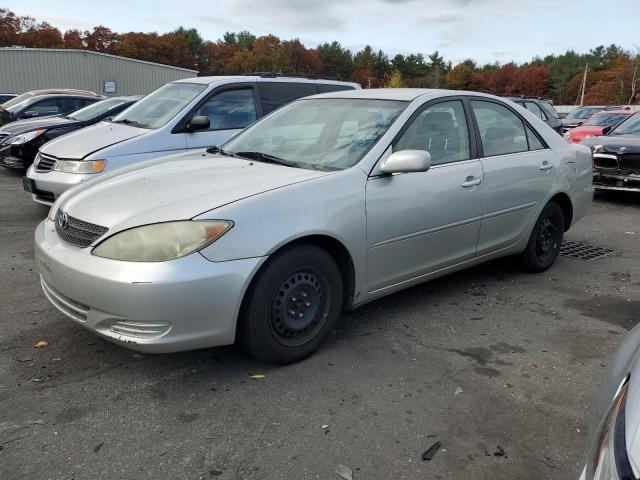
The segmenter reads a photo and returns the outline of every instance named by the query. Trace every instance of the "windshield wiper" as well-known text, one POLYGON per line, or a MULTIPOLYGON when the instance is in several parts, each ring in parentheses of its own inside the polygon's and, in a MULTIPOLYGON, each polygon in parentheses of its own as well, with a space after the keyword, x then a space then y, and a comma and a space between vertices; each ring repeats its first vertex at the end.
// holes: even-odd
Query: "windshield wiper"
POLYGON ((234 155, 238 157, 251 159, 267 163, 277 164, 297 168, 304 168, 298 163, 290 161, 285 160, 280 158, 266 153, 255 151, 244 151, 240 152, 235 152, 234 155))
POLYGON ((148 125, 140 123, 139 122, 127 119, 124 119, 120 120, 116 120, 111 122, 114 123, 119 123, 141 128, 149 129, 150 128, 148 125))

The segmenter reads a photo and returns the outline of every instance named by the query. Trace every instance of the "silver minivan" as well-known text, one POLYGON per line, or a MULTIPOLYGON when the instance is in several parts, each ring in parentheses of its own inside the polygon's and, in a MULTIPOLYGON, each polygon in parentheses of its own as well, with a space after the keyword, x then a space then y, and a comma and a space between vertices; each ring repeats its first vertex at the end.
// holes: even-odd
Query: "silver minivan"
POLYGON ((112 119, 70 134, 45 144, 41 149, 27 175, 33 199, 37 202, 50 205, 64 191, 98 174, 153 158, 217 145, 227 140, 259 118, 295 99, 320 93, 361 88, 357 83, 278 76, 269 74, 248 76, 221 76, 190 78, 168 83, 146 96, 135 105, 112 119))

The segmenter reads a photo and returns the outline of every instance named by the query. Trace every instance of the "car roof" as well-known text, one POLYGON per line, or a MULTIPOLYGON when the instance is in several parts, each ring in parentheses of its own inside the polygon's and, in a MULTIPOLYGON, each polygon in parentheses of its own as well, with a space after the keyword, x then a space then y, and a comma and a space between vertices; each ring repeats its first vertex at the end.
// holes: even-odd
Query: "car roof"
POLYGON ((505 100, 503 98, 488 94, 477 92, 456 90, 436 89, 414 88, 384 88, 380 89, 344 90, 314 95, 313 98, 358 98, 386 100, 412 101, 420 97, 425 99, 436 98, 447 96, 461 96, 459 95, 472 96, 500 100, 505 100))
POLYGON ((94 99, 99 100, 106 99, 106 97, 94 94, 93 95, 77 94, 69 92, 67 93, 56 93, 42 94, 31 97, 20 103, 29 103, 45 99, 52 98, 71 98, 94 99))
POLYGON ((226 76, 215 76, 195 77, 177 80, 172 83, 196 83, 209 85, 218 82, 228 82, 232 81, 237 82, 281 82, 288 83, 292 82, 299 83, 328 84, 360 86, 354 82, 316 78, 310 78, 290 76, 264 75, 228 75, 226 76))

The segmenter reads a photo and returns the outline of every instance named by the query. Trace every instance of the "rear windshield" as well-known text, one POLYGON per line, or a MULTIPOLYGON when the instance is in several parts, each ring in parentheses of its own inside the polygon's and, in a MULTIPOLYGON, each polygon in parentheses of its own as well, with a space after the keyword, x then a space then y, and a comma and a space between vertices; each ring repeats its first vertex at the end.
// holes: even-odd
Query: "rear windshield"
POLYGON ((560 118, 557 112, 551 103, 544 101, 540 101, 539 104, 547 114, 556 119, 560 118))
POLYGON ((192 83, 183 83, 179 82, 166 84, 143 98, 131 107, 118 115, 111 121, 118 123, 128 124, 136 127, 154 129, 160 128, 165 125, 204 91, 208 85, 192 83))

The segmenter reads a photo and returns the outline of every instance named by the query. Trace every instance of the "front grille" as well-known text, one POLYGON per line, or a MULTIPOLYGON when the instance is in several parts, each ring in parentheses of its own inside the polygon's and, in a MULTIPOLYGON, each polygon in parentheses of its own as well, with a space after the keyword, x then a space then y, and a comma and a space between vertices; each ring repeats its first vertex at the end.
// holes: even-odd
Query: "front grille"
POLYGON ((604 155, 600 154, 595 154, 593 157, 593 162, 595 167, 599 168, 608 169, 618 169, 618 162, 614 155, 608 154, 604 155))
POLYGON ((56 308, 69 317, 80 322, 85 322, 87 319, 87 315, 89 311, 89 307, 68 298, 59 293, 51 286, 45 282, 44 278, 40 275, 41 285, 46 297, 56 308))
POLYGON ((37 198, 43 201, 51 203, 55 202, 55 196, 52 192, 40 190, 38 190, 35 192, 36 198, 37 198))
POLYGON ((58 210, 55 217, 55 228, 58 235, 64 242, 81 248, 85 248, 89 246, 108 231, 108 228, 80 220, 71 216, 63 214, 62 210, 58 210), (66 216, 66 222, 64 221, 63 216, 66 216))
POLYGON ((57 161, 56 157, 40 153, 39 152, 35 168, 35 170, 39 172, 47 172, 51 171, 57 161))
POLYGON ((624 154, 619 157, 620 168, 624 170, 640 170, 640 154, 624 154))
POLYGON ((9 138, 9 134, 0 133, 0 143, 1 145, 8 136, 9 138))

